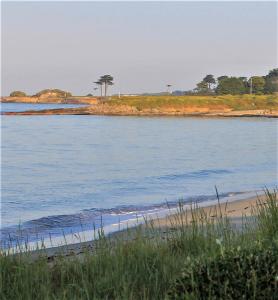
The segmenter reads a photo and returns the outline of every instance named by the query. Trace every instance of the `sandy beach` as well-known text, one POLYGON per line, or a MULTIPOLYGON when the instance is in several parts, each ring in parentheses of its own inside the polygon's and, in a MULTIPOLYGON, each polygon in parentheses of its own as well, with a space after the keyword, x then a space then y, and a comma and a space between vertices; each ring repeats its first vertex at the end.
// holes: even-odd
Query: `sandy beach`
MULTIPOLYGON (((212 220, 218 218, 222 215, 222 217, 228 217, 233 224, 241 224, 245 217, 249 217, 254 215, 256 206, 265 203, 266 197, 265 195, 261 195, 256 197, 252 197, 245 199, 222 203, 216 205, 212 205, 204 207, 197 207, 193 205, 192 210, 196 213, 198 210, 200 214, 202 213, 212 220)), ((189 223, 192 221, 192 213, 190 208, 183 211, 185 212, 178 214, 172 214, 163 218, 155 220, 153 223, 155 227, 168 227, 179 226, 181 221, 189 223)))
MULTIPOLYGON (((251 197, 241 200, 234 200, 234 201, 217 204, 204 207, 197 207, 192 204, 192 211, 187 205, 182 212, 171 214, 161 218, 154 217, 148 220, 149 224, 142 224, 138 225, 143 232, 148 230, 148 227, 152 227, 152 230, 158 234, 164 235, 169 230, 173 230, 182 224, 186 224, 190 225, 192 221, 192 215, 198 216, 197 219, 202 215, 207 217, 212 220, 217 220, 222 214, 222 217, 228 217, 231 225, 236 229, 241 229, 247 220, 249 221, 254 217, 255 217, 257 205, 263 205, 266 199, 266 195, 258 195, 260 196, 251 197)), ((49 262, 51 262, 58 256, 62 255, 68 257, 79 255, 81 256, 88 251, 93 253, 95 245, 95 241, 84 242, 49 248, 33 251, 30 256, 34 259, 42 255, 47 257, 49 262)), ((108 236, 112 241, 118 239, 118 238, 126 240, 133 239, 138 227, 136 226, 127 230, 123 230, 109 234, 108 236)))

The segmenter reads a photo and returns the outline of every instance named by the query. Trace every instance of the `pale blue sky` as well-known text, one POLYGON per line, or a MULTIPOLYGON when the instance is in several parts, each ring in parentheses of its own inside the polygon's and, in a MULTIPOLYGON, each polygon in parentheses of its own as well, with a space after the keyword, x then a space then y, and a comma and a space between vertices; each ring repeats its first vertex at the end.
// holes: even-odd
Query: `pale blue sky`
POLYGON ((263 75, 273 68, 277 66, 277 2, 272 2, 101 2, 2 2, 2 95, 7 95, 12 90, 22 90, 32 94, 44 88, 62 88, 80 96, 93 91, 93 82, 102 74, 112 74, 115 79, 115 85, 111 90, 114 94, 120 90, 123 93, 155 92, 164 91, 167 83, 173 84, 174 89, 190 89, 207 74, 240 76, 263 75))

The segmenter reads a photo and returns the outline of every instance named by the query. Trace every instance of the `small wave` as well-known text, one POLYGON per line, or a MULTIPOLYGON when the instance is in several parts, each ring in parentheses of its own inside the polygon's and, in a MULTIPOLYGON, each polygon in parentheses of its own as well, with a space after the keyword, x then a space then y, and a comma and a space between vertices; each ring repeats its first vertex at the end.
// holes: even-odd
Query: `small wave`
POLYGON ((202 170, 191 172, 180 174, 169 174, 158 177, 159 180, 173 180, 190 178, 194 178, 207 177, 211 175, 220 175, 229 174, 233 173, 233 172, 229 170, 219 169, 210 169, 206 170, 202 170))
MULTIPOLYGON (((150 215, 154 215, 166 210, 178 207, 179 203, 187 204, 194 203, 208 202, 216 199, 216 195, 202 195, 191 197, 177 201, 173 201, 156 204, 139 206, 133 205, 125 205, 112 208, 102 209, 94 208, 83 210, 77 213, 73 214, 53 215, 32 220, 25 222, 19 226, 11 226, 0 229, 1 241, 2 244, 20 243, 24 243, 26 240, 31 241, 39 240, 50 235, 53 236, 61 236, 64 234, 75 233, 86 230, 99 229, 100 227, 109 225, 123 223, 150 215)), ((236 193, 224 193, 220 194, 220 198, 229 197, 234 197, 245 192, 238 192, 236 193)))

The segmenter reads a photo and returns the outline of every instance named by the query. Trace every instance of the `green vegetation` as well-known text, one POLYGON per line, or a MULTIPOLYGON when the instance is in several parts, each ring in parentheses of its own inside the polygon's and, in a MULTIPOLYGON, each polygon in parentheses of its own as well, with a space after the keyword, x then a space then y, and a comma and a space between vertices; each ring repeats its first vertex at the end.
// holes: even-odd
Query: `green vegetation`
POLYGON ((262 77, 258 76, 254 76, 249 79, 249 85, 251 89, 252 87, 252 92, 254 92, 256 94, 262 94, 264 93, 265 85, 265 79, 262 77))
POLYGON ((277 93, 278 91, 278 68, 271 70, 267 76, 265 76, 265 92, 268 93, 277 93))
POLYGON ((174 108, 179 109, 197 107, 206 107, 220 109, 245 110, 268 109, 278 110, 278 95, 250 95, 225 95, 221 96, 207 95, 208 96, 200 95, 172 96, 171 95, 155 96, 131 96, 123 97, 120 99, 116 97, 111 98, 111 100, 107 102, 110 105, 126 105, 136 107, 138 110, 149 109, 174 108))
MULTIPOLYGON (((167 89, 167 93, 146 94, 142 94, 143 97, 148 95, 165 96, 170 95, 174 96, 189 95, 189 96, 196 95, 210 96, 211 95, 234 95, 253 94, 257 95, 278 93, 278 68, 271 70, 266 76, 252 76, 248 79, 247 77, 230 77, 226 75, 219 76, 216 80, 212 74, 206 75, 201 82, 197 83, 196 88, 189 91, 176 91, 170 92, 171 84, 166 85, 167 89)), ((108 87, 114 85, 114 78, 110 75, 102 75, 95 83, 94 91, 100 90, 100 97, 107 99, 107 95, 108 87)), ((33 95, 38 97, 42 96, 51 97, 70 97, 73 95, 69 92, 58 89, 45 89, 33 95)), ((21 91, 16 91, 9 94, 18 97, 27 95, 21 91)))
POLYGON ((181 276, 176 281, 168 296, 175 299, 184 299, 185 294, 188 299, 275 299, 278 292, 278 280, 277 276, 278 264, 278 245, 265 247, 254 245, 253 248, 237 249, 230 249, 210 260, 204 262, 200 261, 196 262, 191 268, 185 268, 181 276))
MULTIPOLYGON (((266 203, 258 199, 257 207, 253 211, 256 216, 241 219, 244 225, 241 230, 233 228, 229 220, 219 206, 216 210, 213 218, 205 213, 202 209, 191 210, 192 221, 188 222, 176 214, 176 222, 181 226, 169 228, 155 228, 151 222, 147 223, 145 227, 139 227, 135 230, 130 230, 114 238, 105 237, 100 230, 94 254, 86 253, 81 257, 59 257, 49 264, 44 256, 35 261, 30 260, 29 253, 15 256, 0 255, 0 299, 150 299, 277 299, 278 291, 278 209, 277 194, 266 191, 267 197, 266 203)), ((180 210, 182 214, 183 209, 181 204, 180 210)))
POLYGON ((230 94, 234 95, 243 94, 246 92, 246 87, 244 83, 244 81, 239 78, 233 77, 228 77, 220 80, 216 89, 216 93, 219 94, 230 94))
POLYGON ((114 84, 113 82, 114 78, 110 75, 104 75, 100 77, 98 81, 94 82, 100 89, 100 95, 102 98, 103 92, 103 85, 104 87, 104 95, 105 99, 107 95, 108 86, 112 86, 114 84))
POLYGON ((10 97, 26 97, 27 96, 25 92, 19 91, 14 91, 10 93, 10 97))
POLYGON ((43 90, 35 94, 35 96, 39 97, 43 96, 52 97, 70 97, 73 95, 69 92, 58 89, 46 89, 44 90, 43 90))
POLYGON ((211 85, 216 83, 216 82, 213 75, 211 74, 208 75, 202 80, 208 84, 208 88, 211 89, 211 85))
POLYGON ((265 76, 251 76, 248 81, 246 77, 229 77, 225 75, 217 77, 217 83, 212 74, 205 76, 203 80, 199 83, 194 91, 199 94, 209 94, 213 93, 221 95, 222 94, 230 94, 234 95, 245 94, 249 93, 252 94, 270 94, 278 92, 278 69, 274 69, 270 71, 269 70, 269 74, 265 76), (214 88, 211 86, 214 85, 214 88))

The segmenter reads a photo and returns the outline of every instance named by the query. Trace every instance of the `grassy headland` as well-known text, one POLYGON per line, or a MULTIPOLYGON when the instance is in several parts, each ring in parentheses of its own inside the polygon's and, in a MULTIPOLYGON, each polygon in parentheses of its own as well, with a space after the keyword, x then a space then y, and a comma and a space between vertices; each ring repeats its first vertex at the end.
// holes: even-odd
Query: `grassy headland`
POLYGON ((252 95, 246 94, 244 95, 237 95, 205 96, 198 95, 174 96, 169 95, 159 96, 130 96, 122 97, 121 99, 114 97, 109 101, 107 101, 107 104, 112 105, 125 105, 129 106, 136 107, 139 111, 144 109, 167 108, 184 108, 199 107, 217 109, 247 110, 262 109, 278 109, 278 95, 252 95))
POLYGON ((202 96, 198 95, 188 96, 173 96, 169 95, 157 96, 125 96, 120 98, 112 97, 104 101, 99 99, 97 103, 89 106, 71 109, 69 108, 35 111, 30 111, 18 113, 6 113, 11 115, 16 114, 22 115, 39 114, 80 114, 103 115, 147 115, 152 116, 159 115, 172 116, 170 115, 185 116, 234 116, 259 116, 278 117, 278 95, 240 95, 202 96))
POLYGON ((278 291, 278 209, 277 194, 266 192, 266 197, 257 200, 257 204, 251 209, 251 217, 242 217, 242 226, 240 230, 233 228, 232 224, 227 216, 227 208, 220 205, 215 207, 213 215, 202 209, 193 209, 185 213, 181 205, 179 213, 175 217, 175 225, 157 227, 151 222, 134 230, 127 231, 115 238, 107 238, 99 230, 99 239, 96 243, 94 253, 86 252, 80 257, 74 256, 69 259, 64 256, 57 257, 49 263, 48 257, 42 256, 35 260, 30 259, 31 253, 25 253, 15 256, 0 255, 1 278, 0 295, 1 299, 209 299, 277 299, 278 291), (183 217, 190 214, 190 218, 183 217))

